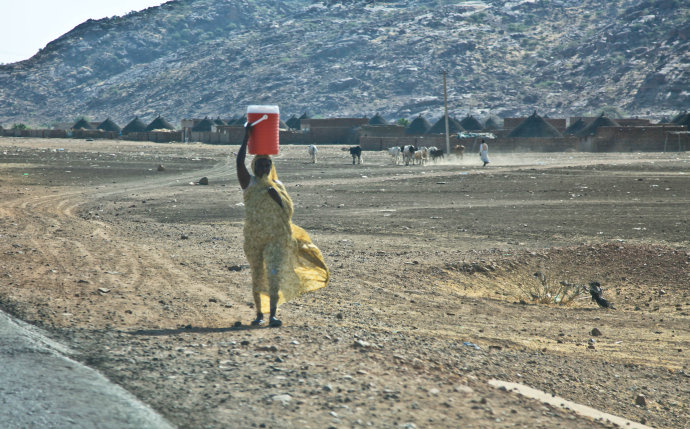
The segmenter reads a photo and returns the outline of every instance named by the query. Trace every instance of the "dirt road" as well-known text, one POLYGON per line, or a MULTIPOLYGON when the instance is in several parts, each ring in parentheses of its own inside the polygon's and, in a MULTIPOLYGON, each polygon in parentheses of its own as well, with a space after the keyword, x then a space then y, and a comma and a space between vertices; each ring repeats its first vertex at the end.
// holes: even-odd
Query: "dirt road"
POLYGON ((350 156, 338 147, 321 147, 318 164, 311 164, 305 147, 284 147, 275 165, 295 204, 294 222, 307 230, 333 272, 330 286, 281 307, 282 329, 247 327, 253 316, 249 271, 242 250, 243 199, 235 178, 233 146, 1 138, 0 143, 0 306, 18 317, 49 329, 52 335, 80 353, 75 357, 104 373, 180 427, 553 427, 612 426, 490 386, 489 379, 517 382, 653 427, 688 427, 690 387, 690 157, 689 153, 595 154, 571 153, 492 154, 490 167, 482 168, 478 155, 421 166, 394 166, 386 153, 365 152, 363 165, 352 165, 350 156), (566 283, 571 294, 592 281, 599 281, 616 310, 600 310, 586 294, 575 295, 568 305, 559 304, 566 283), (210 185, 197 184, 205 176, 210 185))

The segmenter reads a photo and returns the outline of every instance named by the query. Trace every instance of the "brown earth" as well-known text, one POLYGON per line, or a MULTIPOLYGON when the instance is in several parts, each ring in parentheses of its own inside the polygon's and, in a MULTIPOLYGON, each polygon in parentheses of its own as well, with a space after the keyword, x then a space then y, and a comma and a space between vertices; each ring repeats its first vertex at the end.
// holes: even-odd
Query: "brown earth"
POLYGON ((394 166, 386 153, 364 152, 365 164, 352 166, 350 156, 338 147, 320 147, 318 164, 310 164, 305 147, 284 147, 275 164, 296 205, 294 222, 308 230, 332 270, 331 285, 280 307, 283 328, 251 328, 250 274, 242 250, 243 199, 236 181, 232 146, 1 138, 0 152, 0 307, 43 328, 78 352, 76 358, 95 368, 152 406, 178 427, 554 427, 613 426, 488 386, 490 378, 519 382, 634 421, 665 428, 687 427, 690 420, 690 239, 690 153, 545 153, 493 154, 490 166, 482 170, 478 155, 421 166, 394 166), (585 285, 598 280, 616 310, 601 310, 584 294, 576 295, 568 304, 558 304, 560 283, 585 285), (195 184, 207 176, 209 186, 195 184), (646 404, 635 404, 641 394, 646 404))

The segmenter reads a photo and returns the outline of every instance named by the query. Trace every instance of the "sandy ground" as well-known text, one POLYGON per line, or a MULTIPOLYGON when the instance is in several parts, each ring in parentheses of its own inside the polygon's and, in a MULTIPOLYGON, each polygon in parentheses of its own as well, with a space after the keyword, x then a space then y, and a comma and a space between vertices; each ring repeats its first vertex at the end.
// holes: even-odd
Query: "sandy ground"
POLYGON ((242 251, 243 200, 235 176, 233 146, 0 138, 0 306, 20 318, 49 329, 53 336, 79 352, 77 357, 145 401, 179 427, 380 428, 471 427, 613 427, 609 422, 597 421, 489 386, 490 379, 518 382, 652 427, 688 428, 690 417, 690 153, 552 153, 490 154, 492 163, 485 169, 476 154, 423 166, 393 165, 386 152, 364 152, 364 163, 356 166, 340 147, 321 147, 317 164, 309 163, 306 147, 284 147, 275 164, 296 205, 293 221, 308 230, 333 272, 330 286, 280 307, 281 328, 250 328, 253 315, 249 269, 242 251), (584 285, 598 280, 616 310, 599 309, 585 293, 559 304, 562 283, 584 285), (196 183, 207 176, 207 187, 196 183))

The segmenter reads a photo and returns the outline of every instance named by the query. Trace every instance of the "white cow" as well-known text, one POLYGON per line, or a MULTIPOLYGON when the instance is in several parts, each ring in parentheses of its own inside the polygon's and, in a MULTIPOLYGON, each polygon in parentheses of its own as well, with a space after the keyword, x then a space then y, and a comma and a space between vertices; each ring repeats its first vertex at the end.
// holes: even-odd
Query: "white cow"
POLYGON ((311 162, 314 163, 316 163, 316 158, 318 150, 316 146, 315 145, 311 145, 309 146, 308 147, 308 152, 311 158, 311 162))
POLYGON ((412 145, 407 145, 403 147, 403 152, 402 154, 404 163, 407 167, 410 163, 410 162, 414 163, 414 153, 415 153, 417 149, 412 145))
POLYGON ((393 147, 388 148, 388 152, 391 156, 394 164, 397 165, 400 163, 401 159, 401 148, 397 146, 393 146, 393 147))

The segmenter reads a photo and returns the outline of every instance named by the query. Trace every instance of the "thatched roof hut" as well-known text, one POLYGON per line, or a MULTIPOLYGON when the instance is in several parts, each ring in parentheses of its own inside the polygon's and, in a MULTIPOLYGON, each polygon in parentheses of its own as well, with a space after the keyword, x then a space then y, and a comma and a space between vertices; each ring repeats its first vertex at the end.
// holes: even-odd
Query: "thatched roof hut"
POLYGON ((83 118, 81 118, 70 128, 73 130, 83 129, 86 130, 92 130, 93 128, 87 120, 83 118))
POLYGON ((670 120, 670 123, 676 124, 683 119, 683 117, 687 115, 688 113, 687 111, 683 111, 679 113, 670 120))
POLYGON ((233 126, 244 126, 244 125, 247 121, 247 116, 245 115, 235 118, 234 118, 228 121, 228 125, 233 126))
POLYGON ((562 134, 552 125, 546 121, 535 112, 533 114, 523 121, 514 129, 508 134, 508 137, 527 138, 539 138, 562 137, 562 134))
POLYGON ((388 125, 388 122, 381 116, 377 113, 376 114, 376 115, 369 120, 369 125, 388 125))
POLYGON ((145 131, 149 132, 155 130, 175 130, 174 126, 172 125, 162 117, 160 115, 155 119, 147 126, 145 131))
POLYGON ((122 130, 122 134, 125 134, 137 132, 144 132, 146 129, 146 124, 141 121, 138 117, 136 117, 126 125, 122 130))
POLYGON ((582 118, 578 118, 575 122, 571 124, 566 128, 565 133, 567 135, 576 135, 587 126, 587 123, 582 118))
POLYGON ((486 121, 484 125, 484 129, 487 130, 494 130, 501 129, 501 127, 499 123, 491 117, 489 117, 486 121))
POLYGON ((299 119, 294 115, 293 115, 286 121, 286 125, 290 128, 292 129, 299 130, 300 128, 300 119, 299 119))
POLYGON ((118 125, 109 118, 107 118, 107 119, 99 124, 97 128, 100 130, 105 131, 120 133, 121 129, 118 125))
POLYGON ((596 130, 600 127, 609 127, 613 126, 616 127, 620 125, 611 119, 606 117, 603 112, 599 117, 589 124, 576 134, 577 136, 584 137, 596 134, 596 130))
POLYGON ((406 127, 405 132, 406 135, 421 135, 426 134, 431 127, 431 125, 428 120, 421 116, 421 114, 416 118, 406 127))
POLYGON ((192 127, 191 131, 196 132, 211 132, 214 125, 215 125, 214 122, 207 117, 206 117, 200 121, 195 125, 192 127))
POLYGON ((481 131, 483 128, 480 122, 472 116, 468 114, 465 118, 460 121, 460 124, 465 130, 470 131, 481 131))
POLYGON ((224 121, 219 117, 218 117, 213 121, 216 126, 225 126, 228 124, 224 121))
POLYGON ((299 120, 306 119, 310 119, 310 117, 305 111, 302 116, 300 116, 299 120))
POLYGON ((690 128, 690 113, 689 113, 685 111, 683 112, 682 112, 671 120, 671 123, 677 125, 682 125, 690 128))
MULTIPOLYGON (((441 116, 437 122, 428 130, 427 134, 445 134, 446 130, 445 125, 445 116, 441 116)), ((459 121, 452 117, 448 117, 448 128, 449 134, 456 134, 465 130, 462 126, 459 121)))

